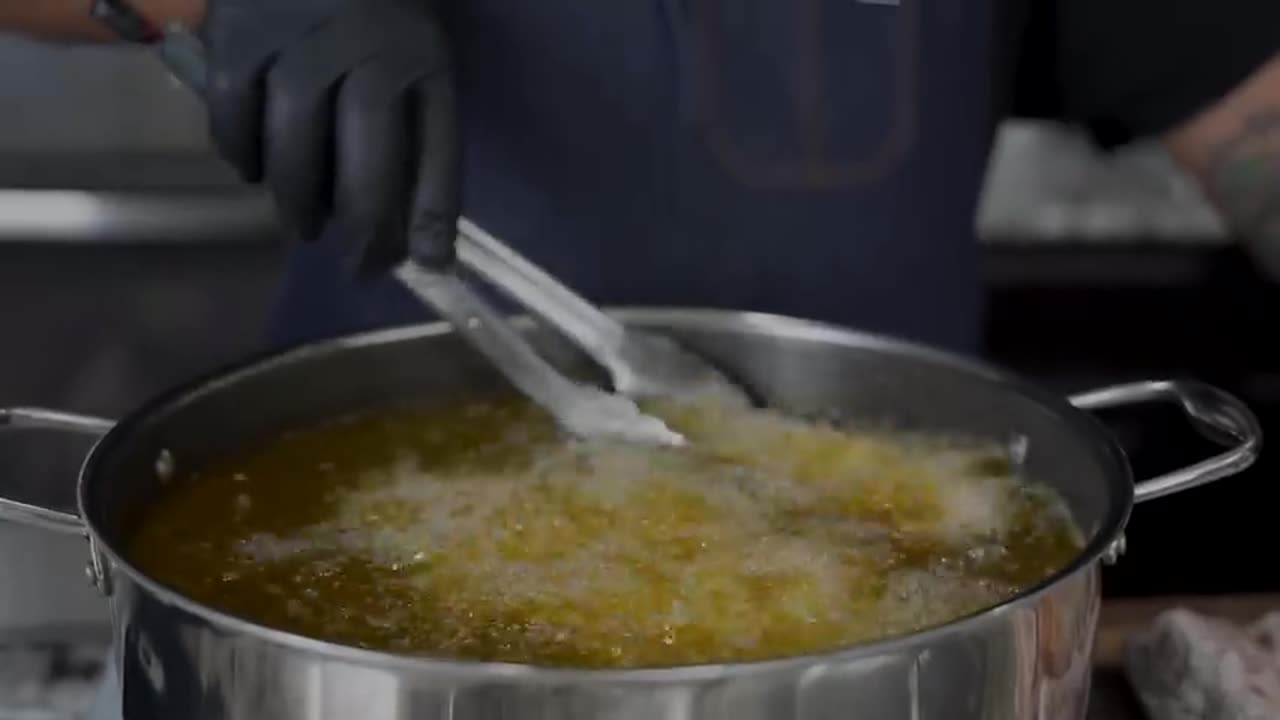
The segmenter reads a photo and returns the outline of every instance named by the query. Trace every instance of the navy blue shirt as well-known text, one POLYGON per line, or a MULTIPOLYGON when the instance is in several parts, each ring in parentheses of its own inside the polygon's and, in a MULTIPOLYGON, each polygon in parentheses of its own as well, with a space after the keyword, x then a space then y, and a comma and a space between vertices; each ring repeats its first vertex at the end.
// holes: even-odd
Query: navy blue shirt
MULTIPOLYGON (((977 349, 982 294, 974 218, 994 128, 1011 97, 1030 112, 1083 122, 1108 143, 1167 128, 1224 92, 1276 50, 1279 23, 1256 22, 1280 4, 1228 0, 1214 45, 1203 53, 1180 52, 1196 23, 1150 24, 1171 6, 1190 7, 1190 0, 1127 0, 1120 12, 1112 0, 610 0, 470 0, 451 4, 449 18, 457 48, 466 140, 465 213, 598 303, 726 307, 798 315, 901 336, 963 351, 977 349), (1135 27, 1164 54, 1137 50, 1135 27)), ((356 287, 338 263, 337 236, 301 249, 291 264, 277 322, 277 338, 288 342, 428 318, 427 313, 391 280, 356 287)))

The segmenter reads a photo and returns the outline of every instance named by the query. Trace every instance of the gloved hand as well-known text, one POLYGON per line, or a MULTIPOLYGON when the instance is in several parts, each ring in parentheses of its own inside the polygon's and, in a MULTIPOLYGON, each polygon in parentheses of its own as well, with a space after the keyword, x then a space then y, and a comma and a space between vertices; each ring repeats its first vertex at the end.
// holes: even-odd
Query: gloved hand
POLYGON ((352 251, 362 273, 382 271, 409 253, 418 261, 438 267, 451 261, 459 207, 460 154, 450 50, 431 0, 210 0, 202 33, 210 62, 207 95, 212 136, 219 151, 250 182, 266 182, 286 218, 308 239, 314 238, 329 219, 336 217, 352 239, 352 251))

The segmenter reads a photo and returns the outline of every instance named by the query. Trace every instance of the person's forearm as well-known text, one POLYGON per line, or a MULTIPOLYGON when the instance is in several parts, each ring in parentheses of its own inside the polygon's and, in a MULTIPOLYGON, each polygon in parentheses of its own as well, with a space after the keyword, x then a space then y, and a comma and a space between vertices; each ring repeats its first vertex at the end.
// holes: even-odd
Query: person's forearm
POLYGON ((1280 54, 1224 99, 1165 138, 1172 155, 1194 174, 1233 232, 1252 247, 1273 271, 1280 272, 1280 54))
MULTIPOLYGON (((90 16, 91 0, 0 0, 0 31, 11 31, 51 40, 70 41, 110 41, 115 39, 107 28, 90 16)), ((189 27, 195 26, 204 15, 205 0, 131 0, 130 4, 157 26, 162 27, 172 22, 179 22, 189 27)))

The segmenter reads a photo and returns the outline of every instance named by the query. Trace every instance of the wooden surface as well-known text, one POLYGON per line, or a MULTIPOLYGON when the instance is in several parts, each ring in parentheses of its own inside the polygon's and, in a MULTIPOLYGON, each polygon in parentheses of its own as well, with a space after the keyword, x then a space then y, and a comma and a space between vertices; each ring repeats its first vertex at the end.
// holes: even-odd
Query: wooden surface
POLYGON ((1280 594, 1260 594, 1256 595, 1230 595, 1207 597, 1172 597, 1108 600, 1104 601, 1095 644, 1095 664, 1101 668, 1118 668, 1122 662, 1124 647, 1130 637, 1147 626, 1161 612, 1178 607, 1190 609, 1201 614, 1223 618, 1242 625, 1250 624, 1269 611, 1280 611, 1280 594))
POLYGON ((1243 625, 1251 623, 1269 611, 1280 611, 1280 594, 1260 594, 1256 595, 1228 595, 1208 597, 1166 597, 1131 599, 1115 599, 1104 601, 1096 639, 1095 654, 1095 675, 1088 720, 1148 720, 1127 682, 1122 667, 1125 645, 1132 636, 1146 627, 1160 613, 1175 608, 1187 608, 1202 614, 1224 618, 1243 625))

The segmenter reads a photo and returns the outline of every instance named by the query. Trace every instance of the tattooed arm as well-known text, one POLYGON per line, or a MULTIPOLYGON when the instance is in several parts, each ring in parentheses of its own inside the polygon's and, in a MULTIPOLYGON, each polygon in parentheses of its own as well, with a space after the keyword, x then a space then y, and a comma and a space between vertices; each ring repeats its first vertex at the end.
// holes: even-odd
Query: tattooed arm
POLYGON ((1164 137, 1173 156, 1196 177, 1226 222, 1273 277, 1280 278, 1280 59, 1279 55, 1215 105, 1164 137))
MULTIPOLYGON (((0 0, 0 31, 12 31, 48 40, 97 42, 115 40, 115 36, 90 16, 91 0, 0 0)), ((179 21, 189 26, 203 16, 204 0, 132 0, 131 5, 158 26, 171 21, 179 21)))

